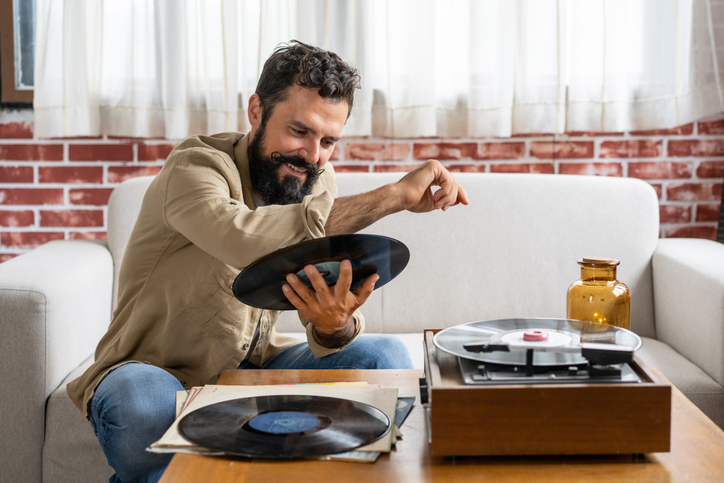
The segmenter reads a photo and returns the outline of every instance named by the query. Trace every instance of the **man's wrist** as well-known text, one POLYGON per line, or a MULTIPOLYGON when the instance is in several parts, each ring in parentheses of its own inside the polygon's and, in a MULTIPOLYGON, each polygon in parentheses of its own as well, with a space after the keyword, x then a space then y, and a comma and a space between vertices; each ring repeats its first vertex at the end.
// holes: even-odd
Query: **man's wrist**
POLYGON ((312 328, 312 334, 317 343, 326 348, 332 348, 334 349, 342 347, 354 338, 356 331, 356 323, 354 317, 351 317, 347 325, 343 328, 330 334, 320 331, 314 324, 312 328))

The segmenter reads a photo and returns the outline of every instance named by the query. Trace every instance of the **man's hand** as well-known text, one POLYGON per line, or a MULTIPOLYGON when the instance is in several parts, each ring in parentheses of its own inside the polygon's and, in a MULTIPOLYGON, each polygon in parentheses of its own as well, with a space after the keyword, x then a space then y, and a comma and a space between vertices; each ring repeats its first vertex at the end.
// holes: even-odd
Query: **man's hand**
POLYGON ((461 203, 465 205, 469 204, 466 193, 449 171, 436 160, 429 160, 406 175, 399 181, 394 186, 400 190, 400 199, 402 203, 402 209, 418 213, 428 212, 437 209, 445 211, 450 207, 461 203), (432 186, 439 186, 438 190, 433 193, 432 186))
POLYGON ((340 263, 340 273, 335 286, 328 286, 322 277, 314 266, 309 265, 304 268, 306 274, 312 284, 313 289, 308 288, 295 274, 288 274, 286 278, 289 284, 282 287, 286 297, 306 318, 313 326, 319 343, 328 347, 335 347, 343 345, 354 333, 352 314, 368 299, 380 275, 374 274, 366 278, 360 286, 353 291, 350 290, 353 277, 351 264, 348 259, 340 263))

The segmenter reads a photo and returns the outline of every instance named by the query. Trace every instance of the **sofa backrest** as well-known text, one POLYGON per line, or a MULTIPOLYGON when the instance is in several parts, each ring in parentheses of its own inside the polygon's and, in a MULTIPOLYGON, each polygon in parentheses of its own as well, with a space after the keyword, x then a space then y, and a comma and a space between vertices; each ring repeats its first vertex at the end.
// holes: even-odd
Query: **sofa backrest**
MULTIPOLYGON (((575 261, 583 257, 606 257, 619 259, 618 279, 627 284, 632 293, 631 312, 632 329, 644 336, 655 336, 653 308, 651 260, 659 236, 659 213, 656 193, 648 183, 636 179, 585 176, 457 173, 456 177, 467 192, 472 204, 426 214, 399 213, 379 221, 362 232, 394 237, 409 247, 411 256, 408 266, 396 279, 374 292, 363 308, 368 332, 391 333, 420 332, 425 328, 441 328, 473 321, 518 317, 547 317, 564 318, 566 314, 566 291, 569 285, 580 278, 580 268, 575 261)), ((143 177, 124 182, 113 192, 108 209, 108 238, 117 271, 144 193, 152 177, 143 177)), ((339 196, 347 196, 397 181, 402 175, 398 173, 339 173, 339 196)), ((294 312, 288 312, 281 317, 276 328, 281 331, 297 331, 301 329, 294 312)))

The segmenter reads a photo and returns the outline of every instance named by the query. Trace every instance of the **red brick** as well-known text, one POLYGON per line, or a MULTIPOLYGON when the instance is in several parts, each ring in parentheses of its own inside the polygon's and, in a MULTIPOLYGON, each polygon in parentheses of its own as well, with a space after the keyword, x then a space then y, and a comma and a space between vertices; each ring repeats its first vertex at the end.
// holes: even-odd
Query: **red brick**
POLYGON ((104 138, 100 135, 96 136, 73 136, 61 137, 51 138, 52 139, 69 141, 67 140, 100 140, 104 138))
POLYGON ((100 227, 104 226, 103 214, 103 210, 64 210, 58 211, 40 210, 40 226, 45 227, 100 227))
POLYGON ((444 142, 442 143, 414 143, 413 150, 413 159, 420 160, 434 159, 445 160, 473 159, 477 154, 477 143, 450 143, 444 142))
POLYGON ((64 239, 64 232, 2 232, 0 235, 0 242, 4 247, 27 248, 33 248, 53 240, 60 240, 64 239))
POLYGON ((28 166, 20 167, 8 167, 2 166, 0 169, 0 182, 5 183, 33 183, 33 168, 28 166))
POLYGON ((526 173, 549 174, 554 174, 555 171, 553 163, 505 163, 501 164, 492 164, 490 170, 491 172, 506 173, 526 173))
POLYGON ((704 161, 699 164, 696 170, 697 177, 702 178, 724 178, 724 161, 704 161))
POLYGON ((108 182, 113 183, 119 183, 127 179, 141 176, 156 175, 161 170, 161 166, 119 166, 115 167, 113 166, 108 168, 108 182))
POLYGON ((666 188, 667 200, 672 201, 720 201, 722 192, 722 183, 717 183, 705 182, 703 183, 669 183, 666 188))
POLYGON ((25 161, 63 161, 63 148, 62 144, 0 144, 0 160, 25 161))
POLYGON ((685 156, 724 156, 724 139, 708 139, 690 140, 670 139, 668 142, 668 155, 680 157, 685 156))
POLYGON ((12 122, 0 124, 0 138, 33 138, 33 124, 29 122, 12 122))
POLYGON ((472 159, 481 160, 517 159, 525 156, 525 142, 500 142, 498 143, 479 143, 477 151, 472 159))
POLYGON ((334 168, 335 172, 339 173, 348 172, 365 173, 370 172, 370 166, 367 164, 360 164, 350 165, 348 164, 344 165, 340 165, 335 163, 334 168))
POLYGON ((588 158, 592 158, 594 153, 594 145, 593 141, 532 141, 530 152, 531 156, 541 159, 565 159, 588 158))
POLYGON ((374 165, 374 172, 407 172, 411 171, 420 165, 400 164, 382 164, 380 165, 374 165))
POLYGON ((656 157, 661 156, 663 141, 641 140, 624 140, 620 141, 602 141, 599 158, 633 158, 656 157))
POLYGON ((718 222, 720 213, 720 204, 698 204, 696 207, 696 211, 695 222, 718 222))
POLYGON ((172 144, 148 144, 142 143, 138 145, 138 161, 162 161, 166 159, 170 153, 176 146, 172 144))
POLYGON ((715 240, 717 230, 715 226, 684 226, 682 227, 672 228, 665 231, 665 236, 668 238, 699 238, 715 240))
POLYGON ((0 253, 0 263, 2 263, 15 257, 20 255, 22 253, 0 253))
POLYGON ((510 136, 511 138, 536 137, 542 137, 553 136, 554 133, 550 132, 551 133, 521 133, 513 134, 510 136))
POLYGON ((654 189, 656 192, 658 199, 660 200, 662 199, 663 191, 663 187, 661 183, 649 183, 654 189))
POLYGON ((565 135, 569 137, 600 137, 605 136, 607 137, 622 136, 625 134, 622 132, 593 132, 575 131, 570 132, 566 132, 565 135))
POLYGON ((487 164, 450 164, 445 167, 451 172, 479 173, 483 173, 487 172, 487 164))
POLYGON ((109 198, 113 190, 112 188, 77 188, 69 190, 69 200, 70 204, 79 205, 107 206, 109 198))
POLYGON ((0 189, 0 204, 9 205, 40 205, 63 204, 63 188, 52 189, 32 188, 19 188, 17 189, 0 189))
POLYGON ((660 205, 659 209, 660 213, 660 223, 687 223, 691 221, 691 206, 687 205, 660 205))
POLYGON ((691 166, 691 162, 678 162, 653 161, 649 162, 629 162, 628 176, 633 178, 648 179, 680 179, 691 178, 692 174, 691 166))
POLYGON ((107 232, 103 231, 94 231, 92 232, 70 232, 68 237, 72 240, 103 240, 103 241, 107 240, 107 232))
POLYGON ((103 168, 99 166, 86 166, 82 167, 76 166, 42 166, 38 168, 39 172, 39 183, 103 183, 103 168))
POLYGON ((69 161, 133 161, 133 148, 132 144, 126 143, 119 143, 117 144, 73 144, 69 145, 69 161))
POLYGON ((669 129, 662 129, 639 131, 631 131, 630 134, 634 136, 643 136, 666 135, 689 135, 693 134, 693 123, 688 124, 669 129))
POLYGON ((698 133, 704 135, 720 135, 724 134, 724 119, 718 119, 720 120, 704 121, 698 121, 698 133))
POLYGON ((0 226, 12 227, 31 226, 34 224, 34 212, 27 210, 20 210, 16 211, 6 210, 2 210, 0 213, 0 226))
POLYGON ((349 143, 346 147, 346 159, 351 160, 369 160, 392 161, 400 161, 408 158, 410 151, 410 145, 407 143, 349 143))
POLYGON ((589 175, 604 176, 623 177, 623 167, 621 163, 561 163, 559 166, 559 174, 576 175, 589 175))

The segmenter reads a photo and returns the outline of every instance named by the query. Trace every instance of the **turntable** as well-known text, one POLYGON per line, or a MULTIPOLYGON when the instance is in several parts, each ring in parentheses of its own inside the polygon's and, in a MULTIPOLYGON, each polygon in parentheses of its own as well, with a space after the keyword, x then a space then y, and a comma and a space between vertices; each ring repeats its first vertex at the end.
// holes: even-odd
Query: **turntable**
POLYGON ((430 449, 432 455, 477 455, 632 454, 670 451, 671 387, 643 364, 635 354, 642 342, 637 335, 625 329, 595 323, 563 319, 519 318, 470 323, 441 330, 426 330, 424 334, 425 378, 421 380, 421 399, 427 411, 430 449))

